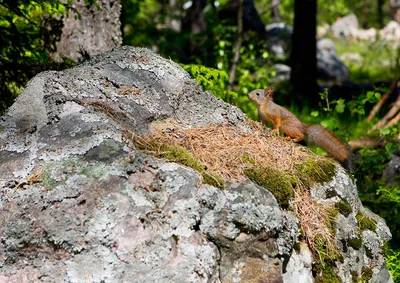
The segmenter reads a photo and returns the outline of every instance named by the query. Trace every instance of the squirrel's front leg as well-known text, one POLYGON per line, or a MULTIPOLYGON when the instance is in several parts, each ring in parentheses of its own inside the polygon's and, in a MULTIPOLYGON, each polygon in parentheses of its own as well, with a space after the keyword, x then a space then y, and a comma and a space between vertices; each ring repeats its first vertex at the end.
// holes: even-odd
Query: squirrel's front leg
POLYGON ((299 137, 293 137, 287 136, 286 139, 290 141, 292 141, 296 143, 300 141, 301 140, 303 139, 299 137))
POLYGON ((272 134, 278 136, 279 136, 279 127, 274 126, 276 127, 272 130, 272 134))
POLYGON ((274 127, 274 128, 272 132, 273 135, 279 136, 279 130, 281 126, 281 121, 280 119, 276 119, 273 121, 274 127))

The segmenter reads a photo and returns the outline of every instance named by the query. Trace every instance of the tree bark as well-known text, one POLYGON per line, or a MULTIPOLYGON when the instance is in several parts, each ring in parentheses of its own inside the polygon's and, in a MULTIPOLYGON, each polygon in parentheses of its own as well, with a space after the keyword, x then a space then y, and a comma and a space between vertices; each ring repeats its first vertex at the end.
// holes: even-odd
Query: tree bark
POLYGON ((295 0, 295 7, 294 28, 292 38, 291 65, 291 81, 295 97, 299 101, 304 98, 309 97, 317 99, 318 88, 317 81, 317 70, 316 47, 316 22, 317 0, 295 0))
POLYGON ((233 62, 231 68, 229 79, 228 90, 232 91, 236 75, 237 64, 238 64, 240 57, 240 49, 242 44, 243 32, 243 0, 239 0, 239 8, 237 16, 237 27, 238 25, 237 40, 235 45, 235 49, 233 62))
MULTIPOLYGON (((254 3, 254 0, 243 0, 243 30, 246 31, 251 30, 261 34, 265 34, 265 24, 263 23, 254 3)), ((235 0, 231 0, 219 11, 218 15, 220 20, 231 19, 232 23, 236 23, 237 13, 239 6, 239 1, 235 0)))
POLYGON ((397 22, 400 23, 400 4, 398 0, 390 0, 390 12, 392 16, 392 19, 397 22))
POLYGON ((98 1, 99 9, 94 5, 86 6, 83 1, 75 0, 73 4, 79 13, 79 15, 72 11, 69 11, 68 15, 63 21, 62 35, 60 41, 56 43, 56 51, 50 54, 54 61, 60 62, 65 57, 74 61, 79 62, 93 56, 109 50, 122 44, 122 38, 120 17, 121 9, 120 0, 110 0, 98 1))
POLYGON ((272 0, 271 3, 271 22, 281 22, 280 11, 280 0, 272 0))
POLYGON ((384 3, 384 0, 377 0, 377 10, 378 24, 380 29, 382 29, 384 26, 383 12, 382 7, 384 3))
POLYGON ((188 41, 184 46, 185 60, 181 60, 185 63, 189 63, 192 62, 192 56, 199 58, 203 63, 207 65, 209 54, 213 54, 209 49, 212 43, 213 38, 208 36, 207 32, 207 24, 204 13, 204 9, 207 4, 207 0, 193 0, 192 5, 188 11, 186 17, 182 21, 182 27, 183 31, 189 35, 188 41))
POLYGON ((362 2, 363 2, 362 14, 361 21, 360 20, 362 28, 366 29, 368 26, 368 21, 367 19, 369 11, 367 0, 363 0, 362 2))

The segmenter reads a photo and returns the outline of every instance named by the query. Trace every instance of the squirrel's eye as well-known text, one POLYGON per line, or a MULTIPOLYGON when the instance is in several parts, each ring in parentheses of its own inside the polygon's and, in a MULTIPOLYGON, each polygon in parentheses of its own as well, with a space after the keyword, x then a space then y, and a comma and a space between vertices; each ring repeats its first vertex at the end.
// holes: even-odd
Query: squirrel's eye
POLYGON ((260 96, 260 93, 258 92, 255 94, 258 96, 260 96))

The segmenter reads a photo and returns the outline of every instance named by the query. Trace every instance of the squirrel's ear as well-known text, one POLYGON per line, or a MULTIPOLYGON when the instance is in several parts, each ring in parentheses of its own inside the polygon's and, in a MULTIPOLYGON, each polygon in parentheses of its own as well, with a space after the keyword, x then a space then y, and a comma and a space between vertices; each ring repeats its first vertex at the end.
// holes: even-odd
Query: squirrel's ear
POLYGON ((272 85, 264 89, 264 95, 267 96, 272 96, 272 95, 275 90, 275 85, 272 85))

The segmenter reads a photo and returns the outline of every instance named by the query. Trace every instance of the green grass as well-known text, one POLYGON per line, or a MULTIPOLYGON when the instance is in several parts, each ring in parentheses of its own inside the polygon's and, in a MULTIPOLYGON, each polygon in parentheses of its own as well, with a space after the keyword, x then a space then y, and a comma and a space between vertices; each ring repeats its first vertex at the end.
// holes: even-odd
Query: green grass
POLYGON ((333 40, 339 56, 348 53, 359 54, 362 59, 362 62, 357 62, 345 61, 345 64, 348 66, 350 75, 350 80, 354 82, 369 82, 386 81, 396 79, 400 72, 399 60, 400 56, 399 49, 390 47, 390 44, 385 44, 381 39, 373 42, 366 41, 362 41, 334 39, 333 40))

